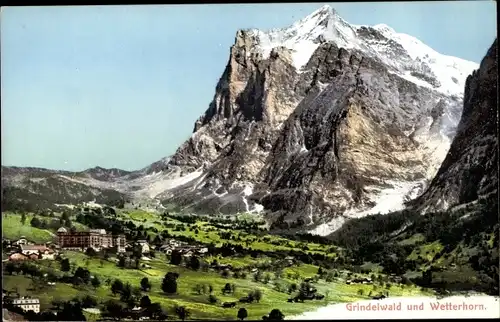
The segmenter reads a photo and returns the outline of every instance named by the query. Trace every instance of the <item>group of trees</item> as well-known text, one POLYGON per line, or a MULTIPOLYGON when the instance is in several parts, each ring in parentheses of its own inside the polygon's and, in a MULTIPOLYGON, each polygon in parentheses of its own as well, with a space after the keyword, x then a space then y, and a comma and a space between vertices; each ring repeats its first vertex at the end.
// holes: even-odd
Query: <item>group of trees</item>
MULTIPOLYGON (((31 219, 30 224, 33 227, 41 229, 49 229, 56 230, 62 227, 67 227, 71 229, 75 229, 74 228, 73 224, 67 214, 68 213, 62 213, 67 215, 62 217, 58 219, 56 218, 50 218, 46 220, 39 217, 35 216, 31 219)), ((24 212, 21 217, 21 223, 25 224, 26 219, 26 215, 24 212)))
POLYGON ((28 262, 7 262, 3 269, 7 274, 12 275, 13 273, 27 275, 37 278, 43 283, 48 281, 55 282, 71 283, 77 286, 80 285, 91 285, 96 288, 100 286, 101 282, 97 276, 92 276, 89 270, 85 268, 79 267, 71 274, 71 267, 67 259, 63 259, 61 262, 61 269, 64 273, 57 273, 53 270, 49 268, 45 269, 28 262))

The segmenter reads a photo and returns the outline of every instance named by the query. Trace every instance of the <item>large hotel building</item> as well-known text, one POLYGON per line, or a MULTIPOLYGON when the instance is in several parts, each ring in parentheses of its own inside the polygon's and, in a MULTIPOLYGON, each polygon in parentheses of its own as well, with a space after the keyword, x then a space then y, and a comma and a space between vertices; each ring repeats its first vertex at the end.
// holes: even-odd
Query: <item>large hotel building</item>
POLYGON ((57 232, 57 237, 59 246, 64 249, 85 250, 90 247, 99 250, 103 248, 109 248, 116 247, 118 252, 125 252, 126 239, 124 235, 113 235, 109 234, 103 229, 92 229, 88 231, 73 232, 69 232, 62 226, 57 232))

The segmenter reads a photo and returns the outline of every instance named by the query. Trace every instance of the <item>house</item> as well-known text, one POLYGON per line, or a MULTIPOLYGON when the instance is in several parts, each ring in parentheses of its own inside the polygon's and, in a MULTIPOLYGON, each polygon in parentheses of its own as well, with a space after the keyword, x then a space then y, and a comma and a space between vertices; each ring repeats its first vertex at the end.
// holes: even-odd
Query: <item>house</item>
POLYGON ((198 248, 197 253, 202 255, 208 253, 208 249, 207 247, 203 247, 199 249, 198 248))
POLYGON ((295 261, 295 258, 292 256, 288 256, 284 258, 284 260, 286 264, 286 265, 290 266, 294 265, 295 261))
POLYGON ((152 250, 151 249, 147 241, 145 240, 138 240, 137 243, 141 248, 141 251, 144 255, 144 253, 148 253, 152 250))
POLYGON ((139 307, 135 307, 131 309, 130 309, 128 313, 129 317, 133 319, 134 320, 142 320, 147 309, 139 307))
POLYGON ((27 260, 31 259, 27 256, 21 253, 17 252, 10 255, 8 259, 10 260, 8 261, 21 261, 27 260))
POLYGON ((182 257, 189 258, 193 256, 194 254, 195 253, 191 250, 184 250, 182 253, 182 257))
POLYGON ((33 244, 31 242, 27 240, 24 236, 21 236, 21 238, 14 242, 12 244, 16 246, 27 245, 33 244))
POLYGON ((161 251, 167 254, 168 255, 170 255, 171 254, 174 249, 175 251, 175 246, 174 246, 170 244, 165 244, 159 247, 160 251, 161 251))
POLYGON ((30 298, 20 297, 22 298, 14 299, 12 304, 21 308, 25 311, 34 311, 35 313, 39 313, 40 311, 40 303, 39 299, 35 298, 30 298))
POLYGON ((44 251, 39 254, 41 259, 44 260, 55 260, 57 253, 50 249, 44 251))
POLYGON ((49 248, 43 245, 21 245, 21 253, 28 256, 32 254, 45 254, 47 255, 55 253, 49 248))
POLYGON ((231 270, 233 268, 231 264, 220 264, 216 267, 220 270, 231 270))

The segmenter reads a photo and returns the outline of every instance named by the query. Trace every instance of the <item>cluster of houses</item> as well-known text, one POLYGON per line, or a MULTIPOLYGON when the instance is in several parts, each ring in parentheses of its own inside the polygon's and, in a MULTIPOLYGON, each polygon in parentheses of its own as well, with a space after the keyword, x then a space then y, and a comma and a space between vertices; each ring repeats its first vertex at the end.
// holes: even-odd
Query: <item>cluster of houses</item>
POLYGON ((4 238, 3 243, 4 250, 9 254, 8 260, 11 261, 36 260, 41 259, 54 260, 58 253, 58 245, 52 243, 38 244, 30 241, 24 237, 14 241, 4 238))
POLYGON ((126 252, 127 249, 131 249, 136 245, 140 245, 142 254, 147 254, 154 250, 162 252, 169 255, 174 251, 180 252, 183 257, 188 258, 192 256, 204 256, 208 251, 207 247, 196 245, 191 245, 187 243, 173 239, 166 240, 162 246, 152 246, 145 240, 139 240, 132 244, 126 243, 125 235, 114 235, 108 234, 104 229, 92 229, 88 231, 78 232, 69 232, 64 228, 60 228, 57 233, 57 239, 55 243, 49 242, 42 244, 37 244, 24 237, 14 241, 3 238, 3 244, 4 250, 9 254, 8 261, 37 260, 41 259, 54 260, 61 249, 83 251, 89 248, 99 251, 103 249, 113 249, 118 253, 126 252))
POLYGON ((208 252, 208 248, 204 246, 192 245, 185 242, 180 241, 173 239, 167 239, 163 245, 156 249, 168 255, 172 254, 173 251, 177 251, 184 257, 190 257, 195 255, 198 256, 203 256, 208 252))
POLYGON ((17 240, 12 241, 3 237, 3 243, 4 251, 9 254, 8 261, 34 260, 43 259, 54 260, 58 254, 59 250, 63 249, 72 250, 85 250, 89 248, 93 248, 97 251, 106 248, 115 248, 116 252, 125 252, 126 240, 124 235, 113 235, 109 234, 103 229, 92 229, 88 231, 70 232, 62 226, 57 232, 57 239, 55 243, 49 242, 42 244, 37 244, 29 240, 23 236, 17 240))
POLYGON ((363 278, 348 279, 346 282, 346 284, 372 284, 372 279, 368 277, 361 277, 363 278))

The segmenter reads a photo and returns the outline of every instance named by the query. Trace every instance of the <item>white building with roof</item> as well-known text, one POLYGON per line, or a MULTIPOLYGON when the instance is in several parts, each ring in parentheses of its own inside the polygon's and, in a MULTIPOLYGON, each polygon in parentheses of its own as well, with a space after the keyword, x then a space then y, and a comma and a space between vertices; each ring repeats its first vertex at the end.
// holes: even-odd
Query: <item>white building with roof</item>
POLYGON ((21 297, 22 298, 14 299, 13 301, 13 305, 14 305, 21 308, 25 311, 34 311, 35 313, 39 313, 40 311, 40 303, 39 299, 35 298, 31 298, 21 297))

